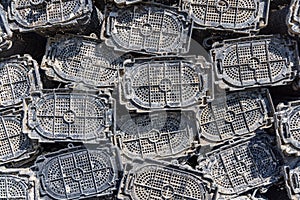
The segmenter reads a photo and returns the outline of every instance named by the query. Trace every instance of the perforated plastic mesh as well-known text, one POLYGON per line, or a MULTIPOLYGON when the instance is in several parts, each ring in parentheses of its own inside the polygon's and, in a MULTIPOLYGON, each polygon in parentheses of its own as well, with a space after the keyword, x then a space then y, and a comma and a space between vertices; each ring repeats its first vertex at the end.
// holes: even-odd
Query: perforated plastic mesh
POLYGON ((121 150, 128 158, 137 158, 135 157, 149 158, 153 157, 158 158, 174 158, 180 154, 184 155, 184 154, 192 145, 196 136, 195 126, 186 115, 175 112, 170 113, 158 113, 147 115, 140 114, 132 116, 132 118, 126 118, 122 120, 123 122, 120 127, 116 137, 119 141, 121 150))
POLYGON ((200 134, 206 139, 213 142, 218 142, 241 137, 242 136, 263 127, 267 127, 272 125, 273 114, 274 110, 271 98, 268 90, 252 90, 250 91, 242 92, 238 92, 229 94, 225 97, 221 97, 215 98, 215 100, 207 105, 205 108, 199 110, 198 115, 198 119, 200 127, 200 134))
POLYGON ((294 79, 298 65, 298 60, 297 45, 295 41, 275 36, 265 36, 263 37, 256 37, 242 38, 235 40, 229 40, 225 41, 221 44, 217 44, 211 52, 220 86, 234 90, 242 88, 266 85, 274 86, 286 84, 294 79))
POLYGON ((269 7, 269 0, 197 0, 193 1, 189 0, 184 0, 183 9, 188 11, 191 15, 195 22, 197 27, 204 29, 209 28, 207 29, 227 30, 239 32, 245 32, 258 31, 262 27, 266 25, 268 17, 269 7))
POLYGON ((0 6, 0 52, 9 48, 10 48, 12 44, 11 40, 12 36, 12 33, 8 24, 7 20, 6 13, 3 9, 1 5, 0 6))
POLYGON ((188 52, 192 25, 187 19, 186 14, 179 12, 174 12, 165 8, 146 5, 139 5, 137 6, 127 7, 123 9, 117 9, 109 14, 107 25, 108 24, 107 35, 111 36, 106 42, 108 45, 113 47, 118 50, 125 51, 144 51, 150 53, 184 53, 188 52))
POLYGON ((136 107, 128 109, 156 109, 182 107, 187 107, 197 103, 200 104, 205 104, 205 100, 211 101, 212 97, 212 85, 211 87, 212 79, 212 71, 209 64, 202 58, 198 60, 188 60, 180 59, 168 60, 164 59, 154 60, 141 59, 141 60, 136 59, 132 67, 125 68, 125 75, 123 78, 123 87, 124 97, 128 100, 136 107))
POLYGON ((24 57, 16 56, 4 60, 0 60, 0 106, 10 106, 21 103, 24 98, 29 96, 30 90, 40 89, 41 85, 39 78, 39 73, 37 68, 37 64, 30 56, 26 55, 24 57))
POLYGON ((217 186, 219 193, 235 195, 245 192, 251 189, 272 184, 280 178, 279 171, 280 164, 269 144, 265 141, 256 139, 238 144, 234 144, 218 150, 210 154, 204 164, 200 162, 200 166, 204 167, 206 171, 217 186))
MULTIPOLYGON (((127 178, 125 177, 124 186, 125 184, 124 192, 126 196, 130 196, 131 198, 136 200, 153 199, 168 199, 172 200, 181 199, 194 199, 200 200, 207 199, 206 194, 206 189, 201 179, 188 171, 180 170, 176 169, 171 166, 165 166, 161 164, 157 163, 151 164, 148 160, 148 163, 134 163, 133 169, 129 169, 127 178)), ((123 194, 119 194, 119 198, 123 199, 123 194)))
POLYGON ((21 120, 16 117, 0 117, 0 163, 3 162, 12 161, 16 159, 27 152, 29 148, 30 144, 28 137, 26 136, 22 130, 21 120))
POLYGON ((117 149, 110 148, 103 148, 96 150, 91 150, 74 148, 69 150, 62 150, 45 156, 45 158, 41 157, 37 159, 37 166, 39 169, 39 175, 42 188, 41 189, 45 194, 55 199, 70 199, 104 196, 112 193, 113 190, 116 190, 116 182, 118 179, 119 170, 122 170, 116 150, 117 149))
POLYGON ((29 196, 28 195, 28 186, 26 182, 17 176, 9 175, 0 175, 0 199, 19 200, 30 200, 29 196))
POLYGON ((113 86, 118 77, 118 70, 121 65, 121 58, 105 45, 105 44, 91 38, 73 37, 56 36, 58 37, 49 39, 46 49, 46 53, 43 59, 42 68, 46 70, 47 75, 55 80, 67 82, 73 81, 74 82, 80 82, 97 87, 106 86, 113 86))
POLYGON ((35 30, 41 31, 48 30, 54 30, 61 27, 65 29, 80 28, 80 26, 85 25, 90 19, 92 11, 92 4, 91 0, 84 0, 86 1, 78 0, 12 0, 9 6, 9 18, 15 23, 12 27, 12 29, 16 29, 21 32, 25 32, 35 30))
POLYGON ((289 29, 289 33, 291 33, 293 35, 299 35, 300 33, 300 14, 299 10, 300 2, 299 0, 292 0, 290 5, 289 12, 287 16, 287 24, 289 29))
POLYGON ((34 97, 34 102, 28 105, 28 124, 30 129, 33 129, 29 134, 31 138, 38 139, 42 142, 53 142, 62 140, 65 141, 78 141, 87 142, 91 140, 95 140, 106 139, 106 133, 110 132, 109 128, 112 123, 112 104, 108 103, 108 96, 98 96, 91 93, 71 93, 65 89, 60 91, 44 91, 47 92, 39 98, 34 97))

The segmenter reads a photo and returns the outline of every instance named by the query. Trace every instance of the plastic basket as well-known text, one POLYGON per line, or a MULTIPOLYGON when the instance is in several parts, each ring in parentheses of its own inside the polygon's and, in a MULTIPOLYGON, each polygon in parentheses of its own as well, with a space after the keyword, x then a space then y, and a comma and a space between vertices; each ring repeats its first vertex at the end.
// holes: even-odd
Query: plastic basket
POLYGON ((119 174, 122 170, 122 166, 120 162, 120 158, 117 149, 110 146, 103 146, 98 149, 88 149, 81 147, 72 147, 42 156, 38 158, 35 165, 40 186, 40 196, 43 198, 47 197, 51 199, 80 199, 92 197, 102 197, 111 195, 117 188, 117 183, 120 179, 119 174))
POLYGON ((238 139, 254 133, 257 129, 270 127, 273 123, 273 119, 274 109, 271 97, 267 89, 260 89, 254 90, 233 93, 223 96, 216 97, 214 101, 208 104, 205 108, 199 109, 197 117, 199 125, 199 134, 210 144, 227 141, 227 140, 238 139))
POLYGON ((2 6, 0 4, 0 52, 10 48, 12 45, 11 37, 12 39, 12 33, 8 24, 7 19, 6 12, 4 11, 2 6))
POLYGON ((37 139, 41 142, 73 142, 96 143, 102 140, 107 140, 107 135, 110 135, 113 128, 113 115, 114 103, 112 99, 109 99, 108 95, 98 95, 94 93, 73 91, 66 89, 62 89, 60 90, 44 90, 42 94, 33 94, 32 103, 28 102, 25 110, 27 110, 26 119, 27 127, 24 129, 28 131, 30 138, 37 139))
POLYGON ((276 149, 274 149, 268 139, 263 137, 257 137, 250 140, 237 143, 233 143, 207 154, 205 158, 199 160, 199 165, 197 168, 209 178, 213 181, 213 187, 222 195, 231 195, 233 197, 252 189, 271 185, 279 180, 280 176, 281 159, 276 149))
POLYGON ((118 199, 130 199, 134 200, 155 199, 195 199, 199 200, 210 199, 207 191, 206 184, 198 173, 190 171, 186 169, 180 169, 167 163, 162 163, 152 160, 141 161, 136 159, 132 164, 127 164, 125 171, 125 175, 122 180, 122 184, 118 194, 118 199))
POLYGON ((198 0, 194 1, 188 0, 184 0, 182 4, 182 9, 187 11, 191 16, 195 23, 194 27, 202 29, 221 30, 244 33, 257 32, 262 28, 266 26, 268 21, 269 8, 270 0, 198 0))
POLYGON ((18 104, 22 103, 23 99, 29 96, 30 92, 34 90, 38 90, 42 88, 41 84, 38 69, 38 65, 36 61, 32 59, 28 54, 24 56, 15 56, 5 59, 0 59, 0 107, 5 107, 14 106, 18 104))
POLYGON ((75 36, 56 36, 58 37, 48 39, 48 42, 45 55, 43 59, 41 68, 45 70, 48 77, 57 81, 83 83, 88 85, 97 87, 114 86, 118 79, 118 69, 121 67, 122 63, 121 57, 115 53, 98 40, 92 38, 75 36))
POLYGON ((15 168, 13 169, 1 168, 0 177, 0 199, 15 200, 13 199, 22 200, 31 200, 36 199, 35 192, 36 187, 35 180, 34 180, 32 172, 31 172, 27 169, 19 169, 15 168))
POLYGON ((283 172, 284 174, 285 183, 288 195, 291 200, 296 200, 300 198, 300 187, 299 183, 300 179, 300 163, 298 158, 295 162, 290 162, 289 165, 284 166, 283 172))
POLYGON ((287 16, 287 20, 288 30, 291 35, 299 35, 300 33, 300 14, 299 9, 300 1, 298 0, 291 0, 291 5, 290 3, 289 11, 287 16))
POLYGON ((84 1, 80 0, 12 0, 9 5, 9 19, 11 22, 11 27, 13 30, 17 30, 21 32, 35 31, 42 32, 54 31, 55 32, 63 28, 63 31, 71 29, 76 30, 80 29, 90 21, 93 8, 92 7, 92 0, 86 0, 84 1))
POLYGON ((136 59, 132 62, 132 66, 125 67, 125 74, 123 77, 122 84, 123 96, 121 96, 121 103, 125 104, 129 110, 136 110, 141 112, 153 109, 165 109, 186 108, 195 104, 202 105, 202 106, 213 99, 213 86, 212 88, 213 78, 211 64, 207 63, 203 57, 193 58, 195 57, 177 58, 173 58, 159 57, 161 58, 136 59))
POLYGON ((160 113, 153 113, 149 115, 145 114, 141 114, 123 117, 118 131, 115 137, 115 141, 121 150, 122 154, 126 156, 127 159, 131 159, 139 157, 141 158, 174 159, 177 157, 187 156, 188 152, 192 152, 192 147, 196 147, 198 135, 193 119, 194 119, 192 113, 168 112, 160 113))
POLYGON ((300 117, 299 113, 300 109, 300 101, 292 101, 294 102, 290 102, 286 105, 282 104, 279 104, 277 108, 276 118, 275 128, 276 126, 277 135, 279 143, 278 143, 283 151, 286 153, 291 154, 296 154, 300 155, 300 128, 299 123, 300 117))
POLYGON ((148 4, 140 5, 122 8, 116 8, 110 13, 106 22, 106 45, 113 47, 117 50, 126 52, 131 51, 141 52, 151 54, 161 54, 174 53, 172 54, 186 53, 189 51, 189 47, 191 36, 192 23, 188 18, 186 13, 170 10, 172 9, 167 9, 161 6, 156 6, 148 4))
POLYGON ((267 86, 285 85, 293 81, 297 73, 299 63, 297 42, 287 38, 283 38, 279 36, 261 36, 259 37, 249 37, 232 40, 225 40, 223 43, 215 44, 213 50, 211 50, 211 54, 215 67, 217 83, 221 88, 232 90, 240 90, 245 88, 267 86))

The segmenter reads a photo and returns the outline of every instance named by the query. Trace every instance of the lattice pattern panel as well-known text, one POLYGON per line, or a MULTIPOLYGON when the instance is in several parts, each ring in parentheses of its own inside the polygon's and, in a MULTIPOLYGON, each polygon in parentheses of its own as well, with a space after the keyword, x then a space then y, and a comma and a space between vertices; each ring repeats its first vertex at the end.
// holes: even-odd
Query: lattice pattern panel
POLYGON ((8 24, 6 13, 3 9, 3 8, 0 4, 0 52, 9 49, 12 45, 12 40, 11 42, 12 34, 12 33, 8 24))
POLYGON ((185 108, 195 104, 205 105, 207 101, 211 101, 213 99, 212 78, 212 74, 211 65, 208 63, 202 58, 193 59, 187 58, 186 59, 176 58, 172 60, 163 58, 155 59, 135 59, 132 66, 125 68, 125 74, 123 78, 122 85, 124 98, 121 99, 121 103, 126 104, 129 110, 141 110, 160 109, 185 108))
POLYGON ((232 139, 237 139, 257 130, 257 129, 271 127, 273 120, 274 109, 271 97, 267 89, 262 89, 258 90, 254 90, 232 93, 216 98, 204 108, 200 108, 197 116, 200 128, 199 131, 200 135, 206 140, 212 143, 215 143, 232 139))
POLYGON ((75 141, 87 143, 94 143, 100 140, 106 140, 107 134, 111 133, 113 121, 112 115, 114 104, 107 95, 98 95, 91 93, 84 93, 72 92, 68 90, 47 91, 45 90, 43 95, 39 96, 33 96, 33 102, 27 105, 28 109, 27 117, 26 121, 28 126, 28 130, 30 138, 37 139, 41 142, 51 142, 66 141, 75 142, 75 141))
POLYGON ((182 9, 188 11, 195 23, 195 27, 202 29, 223 30, 244 33, 256 32, 267 25, 269 9, 270 0, 193 0, 184 0, 182 4, 182 9))
POLYGON ((286 105, 280 103, 277 108, 276 118, 276 122, 275 124, 277 133, 277 137, 279 137, 280 145, 280 146, 285 153, 292 154, 299 154, 300 156, 300 101, 292 101, 294 102, 290 102, 286 105))
POLYGON ((80 0, 11 0, 9 7, 9 18, 11 22, 11 26, 13 30, 17 30, 21 32, 36 31, 42 32, 49 31, 56 31, 59 29, 67 30, 68 29, 80 29, 90 21, 93 8, 92 7, 92 0, 86 0, 84 1, 80 0))
POLYGON ((138 5, 120 9, 117 8, 109 14, 107 21, 107 26, 106 35, 109 36, 106 41, 107 45, 113 47, 117 50, 126 52, 131 51, 136 51, 140 52, 161 54, 166 53, 187 53, 189 50, 189 46, 191 35, 192 24, 185 13, 172 10, 152 5, 138 5))
POLYGON ((300 1, 298 0, 291 0, 291 2, 288 15, 287 18, 287 22, 289 33, 292 35, 299 35, 300 33, 300 11, 299 7, 300 5, 300 1))
POLYGON ((107 195, 111 195, 113 191, 117 189, 116 185, 119 178, 119 173, 122 169, 117 149, 109 147, 102 147, 101 149, 93 150, 89 150, 84 148, 72 147, 73 148, 66 149, 43 156, 42 156, 37 159, 36 166, 38 170, 37 174, 39 178, 41 189, 40 187, 41 195, 53 199, 79 199, 91 197, 102 197, 107 195))
POLYGON ((36 90, 41 90, 41 85, 40 78, 38 70, 38 65, 36 61, 32 59, 29 55, 22 56, 24 57, 19 56, 15 56, 5 59, 0 59, 0 107, 6 107, 11 106, 22 103, 23 99, 29 96, 30 92, 36 90))
POLYGON ((297 42, 277 36, 262 36, 260 37, 255 37, 243 38, 232 40, 226 40, 220 44, 216 44, 211 52, 212 59, 216 70, 217 82, 221 88, 225 88, 231 90, 240 90, 245 88, 254 87, 269 86, 284 85, 293 81, 297 72, 299 63, 297 42))
POLYGON ((193 147, 193 143, 197 143, 194 139, 198 137, 195 125, 192 120, 195 119, 191 116, 178 112, 166 113, 154 113, 149 115, 145 114, 132 115, 131 117, 125 117, 120 121, 122 121, 118 131, 115 137, 121 151, 129 160, 138 157, 145 158, 168 159, 174 159, 181 156, 186 156, 188 151, 193 147))
POLYGON ((45 55, 42 62, 42 69, 46 70, 48 77, 57 81, 82 83, 97 87, 109 86, 108 87, 114 86, 118 79, 118 70, 123 63, 121 57, 115 53, 103 43, 94 39, 75 36, 57 36, 57 37, 49 39, 48 42, 45 55))
POLYGON ((199 169, 209 177, 211 178, 215 186, 220 194, 229 195, 234 196, 243 193, 252 189, 270 185, 280 179, 280 158, 276 156, 277 154, 272 148, 271 144, 265 139, 254 138, 248 141, 241 142, 228 145, 208 154, 205 158, 199 161, 199 169))
POLYGON ((152 160, 148 160, 145 162, 140 162, 138 161, 129 166, 125 169, 126 173, 122 181, 122 186, 120 191, 118 195, 119 199, 132 199, 136 200, 153 199, 168 199, 172 200, 181 199, 194 199, 201 200, 208 199, 206 186, 201 177, 187 170, 178 169, 169 164, 156 162, 152 160))

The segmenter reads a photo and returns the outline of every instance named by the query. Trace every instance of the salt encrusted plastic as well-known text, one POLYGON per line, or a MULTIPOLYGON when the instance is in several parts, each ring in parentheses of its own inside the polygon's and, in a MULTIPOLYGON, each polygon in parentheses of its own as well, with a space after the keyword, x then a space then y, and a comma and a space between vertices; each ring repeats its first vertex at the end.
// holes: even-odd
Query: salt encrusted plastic
POLYGON ((2 167, 1 169, 0 167, 0 199, 15 200, 13 199, 20 200, 33 200, 37 199, 35 194, 36 186, 36 180, 33 173, 29 169, 21 168, 15 168, 11 169, 2 167))
POLYGON ((281 157, 277 151, 272 145, 269 138, 265 137, 257 137, 247 141, 241 141, 237 143, 232 143, 228 145, 221 147, 216 150, 209 153, 203 158, 199 158, 199 165, 197 169, 204 174, 206 178, 211 179, 212 183, 212 189, 216 190, 220 195, 231 196, 232 198, 250 190, 256 188, 266 187, 278 181, 280 178, 281 157))
POLYGON ((36 61, 32 59, 30 55, 18 56, 20 55, 2 59, 0 59, 0 107, 8 107, 15 106, 18 104, 22 103, 23 99, 29 96, 31 91, 40 90, 42 87, 38 70, 38 65, 36 61))
POLYGON ((127 164, 125 170, 121 185, 118 194, 118 198, 124 200, 134 200, 157 199, 184 199, 205 200, 210 199, 206 186, 206 181, 201 179, 201 174, 197 173, 197 172, 175 166, 168 163, 164 163, 153 160, 146 159, 145 161, 139 160, 134 160, 133 163, 127 164))
POLYGON ((288 30, 291 35, 299 35, 300 33, 300 14, 299 9, 300 1, 298 0, 291 0, 291 5, 290 3, 289 11, 287 16, 287 20, 288 30))
POLYGON ((293 81, 297 74, 299 66, 298 49, 296 41, 276 35, 277 36, 266 36, 248 37, 229 40, 225 40, 221 43, 217 43, 213 45, 213 48, 210 53, 213 61, 216 74, 216 82, 221 88, 231 90, 242 90, 246 88, 266 86, 278 86, 285 85, 293 81))
POLYGON ((79 30, 90 21, 93 9, 92 0, 26 0, 11 0, 9 5, 8 10, 10 25, 12 30, 17 30, 21 32, 37 31, 40 32, 56 32, 59 30, 65 31, 68 30, 79 30))
POLYGON ((152 57, 154 58, 136 59, 126 63, 125 73, 122 79, 121 86, 122 95, 120 95, 121 99, 121 103, 126 105, 129 110, 136 110, 139 112, 145 112, 158 109, 176 109, 180 108, 184 110, 193 105, 197 104, 203 107, 208 102, 213 100, 213 74, 211 66, 203 57, 171 57, 167 58, 163 57, 152 57))
POLYGON ((30 138, 37 139, 42 143, 65 142, 99 143, 99 141, 106 140, 109 135, 111 135, 114 128, 114 123, 113 114, 115 111, 115 101, 105 94, 98 94, 98 92, 80 91, 65 89, 61 89, 57 90, 43 90, 42 93, 33 93, 31 99, 26 102, 25 111, 27 111, 26 118, 24 118, 24 128, 28 133, 30 138))
POLYGON ((59 200, 64 199, 83 199, 91 197, 97 197, 102 199, 106 196, 110 196, 117 188, 117 184, 121 178, 122 166, 119 153, 117 149, 112 147, 109 145, 102 145, 101 148, 93 149, 87 149, 83 147, 75 147, 71 146, 67 149, 65 149, 42 156, 38 157, 34 167, 38 181, 40 190, 39 191, 39 199, 55 199, 59 200))
POLYGON ((69 83, 71 82, 80 83, 95 87, 113 87, 117 83, 119 75, 118 69, 123 65, 121 56, 115 53, 102 42, 96 39, 90 37, 74 36, 70 35, 66 36, 59 35, 55 37, 48 39, 45 56, 43 58, 41 68, 46 70, 46 75, 51 79, 58 81, 69 83))
POLYGON ((284 104, 282 103, 277 106, 276 121, 275 126, 278 140, 278 144, 279 146, 285 153, 290 154, 296 154, 298 157, 300 154, 300 126, 299 122, 300 118, 300 101, 296 100, 298 101, 294 101, 287 103, 289 104, 284 104))
POLYGON ((141 4, 123 8, 116 8, 110 12, 106 21, 105 36, 107 46, 115 47, 113 49, 125 52, 132 51, 149 54, 180 54, 187 53, 189 49, 192 31, 192 21, 188 18, 186 13, 156 5, 146 4, 141 4))
POLYGON ((229 140, 240 139, 249 136, 253 136, 255 130, 272 126, 273 122, 274 109, 271 97, 267 89, 257 89, 255 90, 251 90, 220 95, 215 97, 214 101, 210 103, 205 107, 199 109, 197 116, 199 127, 199 133, 202 138, 200 143, 204 144, 212 145, 229 140))
POLYGON ((118 122, 119 128, 114 136, 114 142, 120 149, 121 154, 128 160, 131 160, 138 157, 143 158, 151 158, 169 160, 173 160, 177 158, 186 156, 193 151, 199 142, 198 135, 194 118, 194 113, 182 112, 155 112, 157 113, 145 114, 134 114, 122 117, 120 124, 118 122))
POLYGON ((12 46, 12 42, 11 40, 13 35, 10 29, 9 25, 7 21, 7 13, 4 11, 2 6, 0 4, 0 52, 8 49, 12 46))
POLYGON ((206 29, 215 30, 213 31, 223 30, 233 32, 244 33, 248 34, 254 32, 258 32, 262 28, 266 26, 268 21, 269 9, 270 0, 194 0, 196 1, 188 0, 183 0, 182 5, 182 9, 188 12, 191 16, 194 21, 194 28, 206 29))
POLYGON ((300 197, 300 183, 299 185, 300 179, 300 163, 299 159, 295 159, 297 160, 288 163, 288 165, 286 165, 283 167, 283 171, 286 189, 287 189, 287 193, 290 199, 293 200, 298 200, 300 197))

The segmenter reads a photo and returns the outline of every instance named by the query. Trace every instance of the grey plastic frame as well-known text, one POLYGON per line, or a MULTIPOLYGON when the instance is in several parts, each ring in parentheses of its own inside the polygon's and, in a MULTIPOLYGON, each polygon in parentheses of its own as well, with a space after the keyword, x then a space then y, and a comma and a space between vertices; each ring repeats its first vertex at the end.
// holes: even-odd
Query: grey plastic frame
POLYGON ((293 37, 294 36, 300 35, 300 26, 299 11, 300 1, 298 0, 291 0, 291 4, 290 5, 289 10, 286 21, 287 23, 289 35, 290 33, 293 37))
POLYGON ((8 23, 7 14, 4 10, 1 4, 0 7, 0 52, 4 51, 8 49, 12 46, 12 41, 11 41, 13 34, 8 23))
POLYGON ((299 159, 297 159, 283 166, 283 172, 285 184, 286 190, 287 188, 287 193, 290 199, 293 200, 298 200, 300 197, 299 179, 300 173, 300 164, 299 159))

